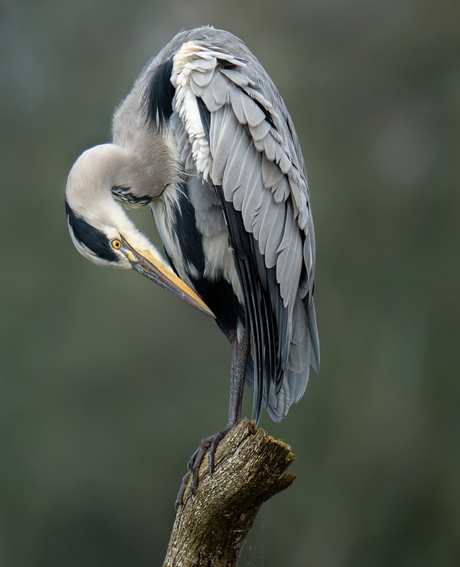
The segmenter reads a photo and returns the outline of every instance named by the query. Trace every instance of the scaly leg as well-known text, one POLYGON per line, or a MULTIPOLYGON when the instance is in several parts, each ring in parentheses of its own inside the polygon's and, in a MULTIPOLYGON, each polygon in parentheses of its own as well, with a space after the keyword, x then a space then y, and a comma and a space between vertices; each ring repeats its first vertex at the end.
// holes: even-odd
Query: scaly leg
POLYGON ((232 356, 231 367, 231 375, 229 409, 228 420, 226 428, 209 437, 205 438, 201 441, 200 445, 190 459, 187 466, 187 472, 183 478, 179 492, 176 498, 176 508, 182 503, 186 485, 191 475, 192 479, 190 498, 192 498, 196 493, 198 485, 198 473, 200 466, 207 451, 209 450, 208 458, 209 472, 212 477, 214 470, 214 460, 216 451, 220 442, 225 436, 241 418, 242 404, 246 367, 246 361, 248 350, 248 341, 246 331, 244 328, 241 337, 239 341, 235 332, 231 339, 232 356))

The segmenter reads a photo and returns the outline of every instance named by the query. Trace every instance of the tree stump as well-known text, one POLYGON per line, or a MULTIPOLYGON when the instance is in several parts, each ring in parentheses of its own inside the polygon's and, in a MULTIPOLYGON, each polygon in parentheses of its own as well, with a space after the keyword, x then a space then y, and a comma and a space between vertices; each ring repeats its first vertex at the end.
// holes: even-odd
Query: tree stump
POLYGON ((243 546, 252 527, 262 504, 276 494, 291 485, 295 477, 291 474, 282 475, 295 458, 289 447, 283 442, 270 437, 265 431, 256 427, 254 423, 246 419, 239 422, 225 437, 219 445, 215 457, 215 471, 212 477, 209 475, 207 459, 204 459, 199 472, 199 481, 197 493, 194 498, 190 500, 190 479, 185 492, 183 502, 178 508, 163 567, 193 567, 198 566, 227 567, 236 566, 243 546))

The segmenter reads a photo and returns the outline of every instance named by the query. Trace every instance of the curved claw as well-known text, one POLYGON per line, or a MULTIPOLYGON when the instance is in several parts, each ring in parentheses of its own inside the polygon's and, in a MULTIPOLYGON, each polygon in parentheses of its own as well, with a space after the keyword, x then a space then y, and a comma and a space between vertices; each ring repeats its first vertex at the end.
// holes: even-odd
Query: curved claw
MULTIPOLYGON (((177 511, 178 507, 183 503, 183 498, 185 491, 186 486, 190 477, 192 473, 193 472, 189 469, 185 475, 184 475, 182 479, 180 488, 175 500, 175 510, 177 511)), ((192 498, 192 495, 190 495, 190 498, 192 498)))
POLYGON ((202 440, 199 447, 192 458, 193 458, 193 462, 190 465, 190 460, 189 463, 190 471, 192 474, 192 480, 191 485, 190 498, 193 498, 195 496, 198 486, 198 474, 200 467, 205 455, 212 443, 212 437, 209 437, 202 440))
POLYGON ((208 460, 208 468, 210 476, 212 477, 215 469, 214 463, 216 451, 219 444, 231 428, 227 428, 209 437, 202 439, 201 443, 189 460, 187 466, 187 472, 182 479, 181 485, 175 501, 175 509, 182 505, 186 487, 191 477, 190 501, 196 494, 199 480, 198 476, 201 463, 209 449, 208 460))
POLYGON ((214 463, 215 455, 218 445, 228 432, 229 430, 227 427, 226 429, 218 432, 214 435, 211 443, 208 455, 208 468, 210 476, 212 477, 214 472, 214 463))

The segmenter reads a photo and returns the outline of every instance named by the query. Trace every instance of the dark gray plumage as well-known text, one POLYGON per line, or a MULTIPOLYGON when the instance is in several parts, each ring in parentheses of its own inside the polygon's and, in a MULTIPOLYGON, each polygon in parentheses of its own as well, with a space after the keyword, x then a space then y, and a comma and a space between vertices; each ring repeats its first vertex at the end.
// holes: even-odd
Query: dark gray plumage
MULTIPOLYGON (((117 234, 135 250, 149 249, 156 258, 159 254, 134 227, 122 209, 149 203, 169 260, 176 273, 214 313, 218 324, 232 343, 232 387, 227 431, 241 415, 241 402, 244 379, 254 390, 254 416, 258 421, 262 406, 278 422, 304 393, 311 365, 319 371, 319 346, 313 296, 315 261, 315 239, 304 160, 291 118, 277 89, 259 62, 240 40, 226 31, 204 27, 179 33, 142 71, 131 92, 116 111, 113 122, 113 143, 91 149, 78 160, 69 176, 67 200, 71 233, 78 250, 102 265, 131 268, 131 256, 122 250, 116 262, 98 258, 87 242, 82 242, 72 229, 71 218, 83 219, 112 242, 117 234)), ((216 446, 222 435, 207 439, 216 446)))

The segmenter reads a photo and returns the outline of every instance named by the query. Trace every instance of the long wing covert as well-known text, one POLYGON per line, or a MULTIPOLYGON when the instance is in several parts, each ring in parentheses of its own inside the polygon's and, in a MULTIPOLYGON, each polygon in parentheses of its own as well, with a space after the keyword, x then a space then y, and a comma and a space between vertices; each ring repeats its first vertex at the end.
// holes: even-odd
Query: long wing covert
MULTIPOLYGON (((171 81, 176 90, 172 107, 180 118, 186 133, 189 159, 205 182, 214 187, 224 210, 242 286, 252 334, 255 372, 254 383, 257 418, 263 397, 266 401, 273 390, 270 380, 274 381, 277 394, 282 386, 283 376, 279 371, 289 354, 293 332, 299 323, 292 316, 297 302, 303 299, 312 304, 315 251, 313 223, 309 207, 308 188, 303 160, 293 126, 283 102, 271 80, 253 55, 245 48, 239 57, 226 53, 221 47, 196 40, 186 42, 175 55, 171 81), (278 336, 273 335, 273 316, 276 320, 278 336), (249 235, 250 241, 242 239, 238 231, 249 235)), ((308 352, 313 345, 312 364, 317 367, 319 355, 316 351, 316 323, 309 320, 308 352)))

